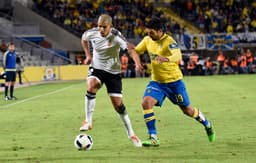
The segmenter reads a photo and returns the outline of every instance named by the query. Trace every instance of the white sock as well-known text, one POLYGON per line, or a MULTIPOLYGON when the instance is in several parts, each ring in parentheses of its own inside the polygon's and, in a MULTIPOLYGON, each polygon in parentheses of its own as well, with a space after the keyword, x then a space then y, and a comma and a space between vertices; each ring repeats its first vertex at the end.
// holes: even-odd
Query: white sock
POLYGON ((91 126, 92 124, 92 122, 93 114, 96 102, 96 98, 92 99, 88 99, 85 95, 85 118, 87 119, 85 119, 91 126))
POLYGON ((134 135, 134 131, 133 131, 130 119, 126 110, 125 110, 123 114, 119 114, 119 116, 123 123, 125 128, 127 131, 128 136, 130 137, 134 135))
POLYGON ((156 134, 150 134, 150 137, 154 138, 156 141, 158 138, 156 134))

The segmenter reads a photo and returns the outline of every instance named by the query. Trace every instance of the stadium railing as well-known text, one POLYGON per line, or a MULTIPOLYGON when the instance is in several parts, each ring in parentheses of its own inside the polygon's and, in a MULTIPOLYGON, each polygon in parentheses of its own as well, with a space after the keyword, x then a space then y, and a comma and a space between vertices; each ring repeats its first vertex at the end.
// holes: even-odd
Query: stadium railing
POLYGON ((6 28, 5 26, 1 26, 0 29, 0 36, 6 40, 6 42, 11 41, 12 41, 15 43, 16 47, 21 49, 24 51, 29 52, 31 56, 35 56, 37 61, 42 61, 42 63, 40 64, 30 63, 30 65, 45 65, 43 64, 52 65, 64 65, 72 63, 72 61, 68 58, 63 56, 52 50, 44 48, 34 43, 29 41, 23 37, 16 36, 12 30, 13 29, 18 29, 16 28, 6 28))

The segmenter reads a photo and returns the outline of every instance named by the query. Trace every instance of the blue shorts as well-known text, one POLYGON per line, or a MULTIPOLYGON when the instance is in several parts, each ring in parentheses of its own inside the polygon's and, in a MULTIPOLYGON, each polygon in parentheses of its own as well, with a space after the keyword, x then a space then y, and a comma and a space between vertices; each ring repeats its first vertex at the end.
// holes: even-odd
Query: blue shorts
POLYGON ((188 96, 184 82, 181 80, 179 80, 174 82, 168 83, 159 83, 154 81, 150 81, 146 88, 145 92, 144 93, 144 97, 146 96, 150 96, 157 100, 157 102, 156 106, 162 106, 163 102, 166 96, 174 104, 180 106, 186 106, 190 105, 189 97, 188 96))

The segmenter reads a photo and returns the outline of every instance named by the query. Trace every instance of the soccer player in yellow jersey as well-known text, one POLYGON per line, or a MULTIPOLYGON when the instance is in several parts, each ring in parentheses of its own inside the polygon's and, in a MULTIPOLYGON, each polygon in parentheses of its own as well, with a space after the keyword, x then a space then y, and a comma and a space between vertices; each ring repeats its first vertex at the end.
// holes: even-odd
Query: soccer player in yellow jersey
POLYGON ((159 18, 153 17, 150 21, 145 24, 146 30, 148 35, 144 37, 142 41, 135 47, 135 51, 139 54, 143 54, 146 50, 149 55, 151 60, 152 72, 152 79, 147 86, 144 94, 142 104, 144 115, 144 119, 148 130, 149 138, 145 141, 141 142, 143 146, 159 146, 160 142, 157 136, 157 132, 155 123, 156 119, 153 108, 155 106, 161 106, 163 102, 166 97, 173 103, 179 106, 183 113, 190 117, 192 117, 202 124, 206 131, 209 141, 211 142, 215 140, 215 135, 212 124, 209 122, 199 109, 195 108, 190 105, 189 97, 184 83, 182 79, 183 77, 182 73, 179 67, 178 63, 182 58, 181 50, 176 42, 172 37, 165 33, 162 22, 159 18))

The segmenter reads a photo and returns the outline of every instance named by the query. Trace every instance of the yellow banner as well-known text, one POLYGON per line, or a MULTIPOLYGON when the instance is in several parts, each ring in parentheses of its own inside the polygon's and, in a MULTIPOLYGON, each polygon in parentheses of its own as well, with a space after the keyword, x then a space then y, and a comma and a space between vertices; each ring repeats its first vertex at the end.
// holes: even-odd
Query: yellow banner
MULTIPOLYGON (((22 76, 22 77, 26 79, 23 79, 24 83, 26 80, 30 82, 46 81, 57 80, 85 80, 87 76, 88 69, 88 65, 64 65, 66 66, 61 66, 37 67, 25 67, 22 76)), ((4 69, 0 68, 0 72, 4 71, 2 70, 4 69)), ((18 81, 18 80, 19 79, 15 80, 18 81)))

